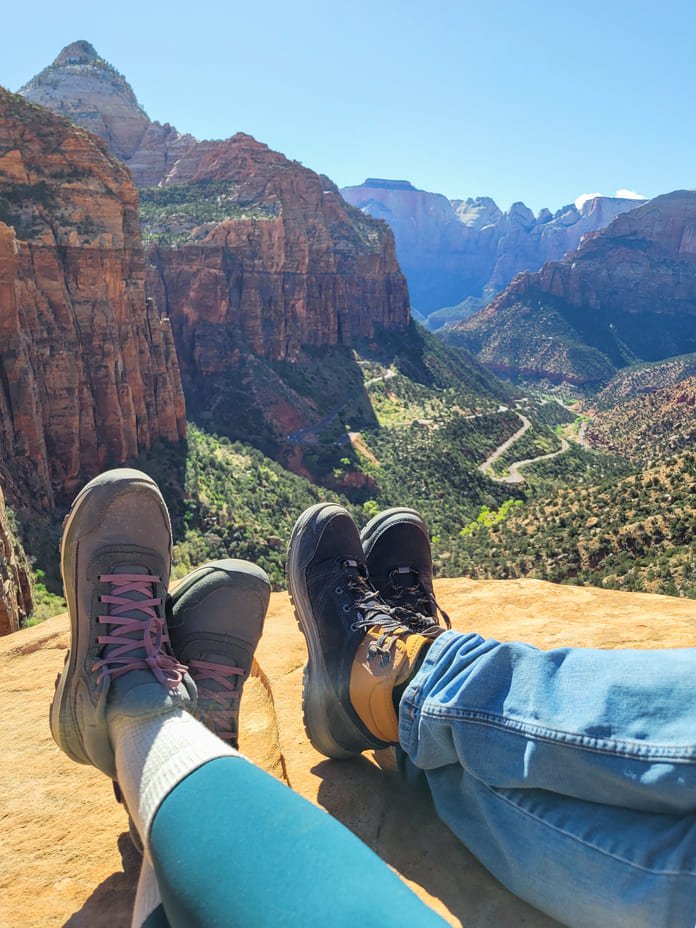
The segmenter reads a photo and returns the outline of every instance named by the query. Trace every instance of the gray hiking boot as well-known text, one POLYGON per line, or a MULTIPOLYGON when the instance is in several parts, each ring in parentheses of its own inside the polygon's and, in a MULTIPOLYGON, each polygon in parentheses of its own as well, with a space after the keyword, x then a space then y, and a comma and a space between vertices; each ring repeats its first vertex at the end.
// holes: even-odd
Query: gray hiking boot
MULTIPOLYGON (((254 654, 261 636, 270 595, 270 580, 261 568, 247 561, 234 559, 225 559, 206 564, 190 572, 178 585, 167 601, 167 622, 171 646, 176 657, 182 664, 186 664, 198 690, 198 701, 193 715, 215 734, 234 748, 238 748, 239 714, 243 686, 251 670, 254 654)), ((143 853, 143 844, 131 818, 128 827, 132 842, 139 853, 143 853)), ((114 793, 117 800, 125 805, 124 797, 118 783, 114 782, 114 793)))
POLYGON ((170 572, 171 530, 167 508, 155 483, 144 473, 126 468, 109 471, 89 482, 76 498, 65 522, 61 547, 61 568, 71 624, 71 643, 50 709, 50 728, 57 745, 75 762, 93 765, 112 778, 116 778, 114 752, 109 736, 107 720, 112 711, 131 717, 148 717, 181 707, 190 707, 195 701, 195 685, 169 647, 164 606, 170 572))
POLYGON ((168 607, 168 626, 172 649, 180 662, 187 665, 198 690, 198 702, 194 715, 214 733, 233 747, 238 748, 239 712, 243 686, 250 673, 254 654, 262 633, 270 595, 270 580, 261 568, 247 561, 234 559, 225 559, 209 563, 189 573, 170 596, 168 607))
POLYGON ((349 757, 369 748, 382 748, 396 742, 398 723, 393 697, 394 690, 408 679, 422 658, 423 650, 442 629, 437 625, 423 634, 414 634, 403 619, 381 599, 369 580, 358 530, 347 510, 332 504, 318 504, 307 510, 297 521, 290 542, 288 560, 288 585, 298 623, 307 641, 308 658, 303 681, 303 715, 308 738, 319 752, 334 758, 349 757))
POLYGON ((384 510, 367 523, 360 535, 368 571, 372 582, 382 597, 390 606, 410 612, 409 626, 415 631, 422 631, 434 623, 438 624, 439 614, 447 628, 451 627, 449 617, 438 605, 433 592, 433 568, 429 535, 426 522, 416 510, 403 507, 384 510))

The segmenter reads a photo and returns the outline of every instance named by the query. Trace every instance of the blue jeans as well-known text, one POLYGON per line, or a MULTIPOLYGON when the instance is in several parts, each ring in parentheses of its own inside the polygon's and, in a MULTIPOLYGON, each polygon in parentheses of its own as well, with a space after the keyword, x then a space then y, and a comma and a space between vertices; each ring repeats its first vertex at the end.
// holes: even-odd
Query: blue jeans
POLYGON ((439 816, 479 860, 512 892, 572 928, 694 928, 696 921, 696 649, 649 651, 562 649, 545 652, 524 644, 498 642, 449 630, 436 640, 400 702, 400 742, 410 765, 424 772, 439 816))

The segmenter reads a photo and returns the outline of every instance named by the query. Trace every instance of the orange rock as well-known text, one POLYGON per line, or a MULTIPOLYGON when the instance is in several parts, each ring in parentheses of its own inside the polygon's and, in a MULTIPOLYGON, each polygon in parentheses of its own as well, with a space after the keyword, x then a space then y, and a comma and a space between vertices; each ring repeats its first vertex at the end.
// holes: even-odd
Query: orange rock
MULTIPOLYGON (((0 875, 3 925, 31 928, 128 928, 138 862, 129 844, 125 812, 113 799, 109 782, 95 770, 71 763, 53 744, 48 728, 47 712, 55 677, 65 656, 68 638, 66 617, 57 617, 42 625, 0 639, 0 719, 0 806, 3 810, 3 865, 0 875)), ((242 702, 242 749, 254 761, 341 820, 398 871, 410 886, 454 926, 488 928, 492 925, 554 928, 556 923, 514 897, 491 877, 436 818, 430 802, 403 783, 389 765, 390 752, 343 762, 330 761, 317 754, 308 742, 302 725, 300 704, 305 645, 295 623, 286 593, 273 594, 256 668, 242 702)), ((493 581, 443 580, 436 583, 437 596, 458 628, 502 639, 525 640, 544 648, 563 645, 636 648, 693 646, 696 632, 693 602, 675 598, 564 586, 529 580, 493 581)))
POLYGON ((185 435, 184 400, 171 331, 145 296, 144 261, 139 232, 137 192, 125 168, 92 135, 0 88, 0 452, 1 470, 9 495, 47 508, 71 496, 86 477, 132 458, 157 440, 177 441, 185 435))

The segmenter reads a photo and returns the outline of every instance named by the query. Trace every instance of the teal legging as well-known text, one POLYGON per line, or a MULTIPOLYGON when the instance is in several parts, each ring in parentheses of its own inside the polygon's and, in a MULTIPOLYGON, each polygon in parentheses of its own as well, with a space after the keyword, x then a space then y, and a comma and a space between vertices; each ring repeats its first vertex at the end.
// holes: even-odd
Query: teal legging
POLYGON ((415 896, 383 862, 344 826, 244 759, 225 756, 205 764, 178 784, 161 804, 151 827, 150 849, 163 904, 146 921, 144 928, 247 928, 276 928, 280 926, 349 928, 378 926, 382 928, 441 928, 446 923, 415 896))

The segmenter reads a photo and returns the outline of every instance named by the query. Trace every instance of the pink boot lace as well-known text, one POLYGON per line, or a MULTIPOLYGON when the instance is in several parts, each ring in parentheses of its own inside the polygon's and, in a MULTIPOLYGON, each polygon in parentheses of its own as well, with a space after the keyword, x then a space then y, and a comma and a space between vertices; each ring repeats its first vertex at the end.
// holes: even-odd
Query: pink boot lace
POLYGON ((164 651, 164 645, 169 641, 163 620, 156 611, 162 600, 153 596, 155 584, 160 583, 160 577, 143 574, 116 574, 99 576, 100 582, 113 584, 112 594, 100 596, 100 602, 111 605, 110 614, 97 616, 97 621, 101 624, 112 626, 111 634, 97 636, 98 645, 112 646, 109 654, 95 663, 91 670, 100 672, 98 683, 107 677, 113 680, 133 670, 150 670, 160 684, 169 689, 175 689, 182 681, 186 668, 164 651), (133 600, 124 594, 137 593, 143 598, 133 600), (142 612, 144 619, 123 613, 142 612))
POLYGON ((191 660, 189 669, 198 689, 199 699, 197 716, 203 713, 205 723, 221 739, 232 743, 236 746, 238 734, 235 723, 238 709, 235 703, 240 697, 241 689, 237 684, 237 678, 243 678, 244 674, 243 668, 206 661, 191 660), (205 685, 206 681, 218 684, 220 689, 213 690, 205 685), (208 705, 212 706, 209 710, 208 705))

